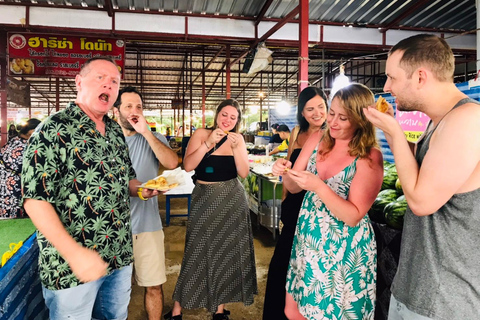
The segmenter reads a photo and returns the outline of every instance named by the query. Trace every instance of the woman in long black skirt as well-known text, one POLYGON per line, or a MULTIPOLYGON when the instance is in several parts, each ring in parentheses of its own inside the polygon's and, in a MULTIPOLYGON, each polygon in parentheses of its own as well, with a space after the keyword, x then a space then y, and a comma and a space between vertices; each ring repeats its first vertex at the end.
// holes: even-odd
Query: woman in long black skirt
POLYGON ((224 304, 231 302, 242 302, 246 305, 252 304, 257 290, 257 286, 253 244, 253 237, 246 193, 237 176, 245 178, 249 171, 248 157, 243 137, 238 132, 239 124, 241 120, 241 109, 235 100, 227 99, 217 107, 213 129, 197 129, 190 139, 184 160, 185 171, 195 170, 196 181, 192 196, 192 207, 187 228, 185 250, 180 273, 173 296, 174 304, 173 310, 165 316, 165 319, 177 320, 182 319, 181 309, 207 308, 211 312, 213 320, 228 320, 229 312, 224 309, 224 304))

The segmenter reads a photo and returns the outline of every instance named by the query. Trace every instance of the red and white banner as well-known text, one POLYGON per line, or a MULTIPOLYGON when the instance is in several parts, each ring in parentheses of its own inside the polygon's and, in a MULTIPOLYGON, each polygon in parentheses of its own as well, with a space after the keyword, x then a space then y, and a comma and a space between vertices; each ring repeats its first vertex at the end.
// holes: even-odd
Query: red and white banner
POLYGON ((57 35, 30 33, 8 33, 8 71, 10 76, 41 76, 64 77, 75 77, 79 72, 81 67, 88 59, 99 56, 110 56, 115 60, 123 77, 125 53, 125 44, 124 40, 120 39, 97 37, 89 37, 57 35))

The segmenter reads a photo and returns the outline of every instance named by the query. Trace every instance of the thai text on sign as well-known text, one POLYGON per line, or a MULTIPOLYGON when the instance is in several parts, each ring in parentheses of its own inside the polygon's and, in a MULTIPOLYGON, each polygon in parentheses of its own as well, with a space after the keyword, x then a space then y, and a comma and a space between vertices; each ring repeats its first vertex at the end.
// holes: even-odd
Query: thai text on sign
POLYGON ((81 67, 88 59, 101 56, 109 56, 115 60, 123 77, 125 50, 125 42, 121 39, 94 37, 71 36, 28 33, 8 33, 8 71, 10 76, 42 76, 65 77, 75 77, 79 72, 81 67))

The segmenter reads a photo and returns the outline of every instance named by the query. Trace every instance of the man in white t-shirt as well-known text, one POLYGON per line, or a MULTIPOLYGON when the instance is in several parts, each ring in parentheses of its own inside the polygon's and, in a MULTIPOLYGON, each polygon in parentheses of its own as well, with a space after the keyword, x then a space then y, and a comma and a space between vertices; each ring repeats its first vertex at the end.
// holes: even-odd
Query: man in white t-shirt
MULTIPOLYGON (((133 273, 136 281, 139 286, 145 287, 145 308, 149 319, 160 319, 163 311, 163 293, 162 284, 166 282, 164 244, 164 235, 158 207, 157 197, 144 200, 140 197, 130 197, 132 229, 133 239, 134 269, 133 273)), ((117 100, 114 105, 114 114, 123 131, 129 150, 129 154, 138 179, 143 182, 158 176, 159 164, 170 170, 178 166, 178 157, 170 148, 165 137, 159 133, 150 131, 147 123, 143 115, 143 102, 141 94, 133 87, 124 87, 119 93, 117 100)))

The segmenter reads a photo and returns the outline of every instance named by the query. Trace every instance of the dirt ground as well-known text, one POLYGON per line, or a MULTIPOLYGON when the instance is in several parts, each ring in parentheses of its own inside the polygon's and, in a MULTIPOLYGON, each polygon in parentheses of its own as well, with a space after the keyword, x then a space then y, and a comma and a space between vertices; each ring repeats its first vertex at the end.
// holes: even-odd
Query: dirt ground
MULTIPOLYGON (((256 262, 258 288, 259 292, 255 299, 254 304, 247 307, 240 303, 232 303, 226 305, 226 309, 231 311, 230 320, 260 320, 262 317, 264 296, 268 266, 273 253, 275 242, 270 231, 262 227, 258 228, 253 226, 254 238, 254 243, 256 262)), ((164 313, 168 312, 173 306, 172 296, 174 288, 180 268, 183 255, 186 226, 186 218, 181 217, 177 218, 171 218, 169 227, 164 227, 167 276, 167 281, 163 287, 165 299, 164 313)), ((144 294, 144 289, 134 285, 132 289, 132 294, 129 309, 129 320, 142 320, 147 319, 143 304, 144 294)), ((209 320, 213 318, 210 313, 203 309, 195 310, 183 310, 183 319, 188 320, 209 320)), ((186 212, 187 204, 186 199, 171 199, 171 205, 172 209, 171 214, 178 214, 186 212)), ((159 196, 160 213, 164 226, 165 224, 165 196, 159 196)), ((255 217, 256 216, 252 216, 252 221, 255 217)))

